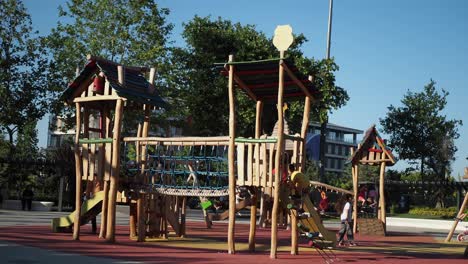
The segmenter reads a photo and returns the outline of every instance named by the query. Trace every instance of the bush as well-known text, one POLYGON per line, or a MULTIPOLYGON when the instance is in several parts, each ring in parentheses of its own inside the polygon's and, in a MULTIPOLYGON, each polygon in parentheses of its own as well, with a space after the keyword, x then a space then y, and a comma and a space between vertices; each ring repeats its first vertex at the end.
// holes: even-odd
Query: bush
MULTIPOLYGON (((436 208, 422 207, 418 207, 416 208, 412 208, 409 210, 409 214, 424 216, 432 216, 439 217, 443 219, 452 219, 456 217, 459 210, 455 207, 443 208, 436 208)), ((468 217, 467 216, 464 220, 464 221, 468 221, 468 217)))

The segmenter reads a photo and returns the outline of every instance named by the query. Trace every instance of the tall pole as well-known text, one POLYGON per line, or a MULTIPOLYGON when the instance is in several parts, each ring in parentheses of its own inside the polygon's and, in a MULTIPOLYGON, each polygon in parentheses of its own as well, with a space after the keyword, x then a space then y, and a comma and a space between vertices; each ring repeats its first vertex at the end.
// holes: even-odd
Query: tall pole
POLYGON ((333 0, 329 0, 329 16, 328 25, 327 42, 327 57, 325 58, 329 59, 330 57, 330 50, 331 40, 332 22, 333 4, 333 0))
MULTIPOLYGON (((326 134, 328 119, 328 112, 325 119, 326 120, 322 120, 320 128, 320 150, 319 148, 320 154, 320 168, 319 181, 324 182, 326 182, 325 175, 326 159, 325 155, 326 149, 326 134)), ((332 22, 333 4, 333 0, 329 0, 329 17, 328 21, 327 44, 327 49, 326 60, 330 59, 330 50, 331 40, 332 22)))

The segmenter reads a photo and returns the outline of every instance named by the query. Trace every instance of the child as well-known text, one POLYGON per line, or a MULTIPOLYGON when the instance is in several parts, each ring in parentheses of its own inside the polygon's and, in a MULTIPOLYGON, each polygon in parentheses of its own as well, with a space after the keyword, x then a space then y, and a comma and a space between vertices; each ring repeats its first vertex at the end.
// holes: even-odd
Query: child
POLYGON ((352 200, 352 195, 346 194, 337 202, 336 206, 337 212, 341 214, 340 217, 341 221, 341 225, 338 235, 339 233, 338 246, 344 246, 344 237, 346 233, 350 246, 355 246, 353 232, 353 224, 352 213, 353 209, 351 204, 352 200))
POLYGON ((360 191, 358 195, 358 201, 362 203, 361 206, 364 206, 366 202, 367 191, 367 187, 366 186, 362 186, 360 189, 360 191))
POLYGON ((319 205, 320 210, 320 214, 325 214, 325 212, 328 208, 328 198, 325 191, 323 190, 320 191, 321 197, 321 199, 319 205))
POLYGON ((300 171, 296 171, 295 169, 295 165, 290 163, 289 167, 289 171, 291 180, 291 186, 293 190, 293 194, 297 196, 302 196, 303 193, 308 193, 309 189, 309 181, 307 177, 302 173, 300 171))
POLYGON ((298 214, 302 214, 304 213, 303 204, 303 195, 307 195, 309 191, 309 181, 307 177, 302 173, 300 171, 296 171, 295 169, 295 165, 290 163, 289 167, 290 179, 291 197, 293 200, 293 204, 300 204, 298 209, 298 214), (296 200, 300 200, 300 203, 298 201, 296 200))

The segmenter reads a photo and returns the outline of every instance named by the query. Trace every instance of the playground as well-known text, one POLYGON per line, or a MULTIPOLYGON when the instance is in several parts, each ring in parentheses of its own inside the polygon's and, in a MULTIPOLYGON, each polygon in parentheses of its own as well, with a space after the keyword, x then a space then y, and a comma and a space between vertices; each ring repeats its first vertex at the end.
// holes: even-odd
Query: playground
MULTIPOLYGON (((176 238, 172 234, 170 240, 149 241, 138 244, 128 236, 129 232, 128 226, 117 226, 116 233, 117 243, 111 244, 99 239, 92 233, 90 224, 83 227, 80 241, 70 240, 70 233, 50 233, 50 226, 26 226, 0 227, 1 240, 23 245, 45 249, 57 252, 104 258, 110 258, 121 263, 125 261, 136 263, 217 263, 221 262, 226 263, 292 263, 303 262, 326 263, 317 251, 307 246, 305 242, 299 244, 301 253, 297 255, 290 255, 289 248, 288 230, 279 229, 278 260, 269 260, 269 229, 257 229, 257 252, 251 254, 248 250, 248 240, 239 238, 237 245, 238 252, 234 255, 227 254, 227 242, 225 234, 226 223, 215 224, 211 229, 206 229, 203 222, 187 222, 187 233, 192 234, 186 238, 176 238)), ((466 259, 462 258, 464 249, 463 245, 458 243, 444 243, 442 238, 438 238, 425 234, 391 233, 387 236, 356 235, 358 247, 335 248, 330 255, 334 263, 465 263, 466 259)), ((236 229, 236 234, 241 237, 247 237, 249 230, 248 224, 237 224, 236 229)))
POLYGON ((309 180, 305 175, 305 141, 313 102, 321 99, 312 76, 304 76, 292 60, 287 59, 285 53, 293 41, 292 30, 289 26, 279 26, 275 32, 274 43, 279 52, 279 58, 253 61, 235 61, 233 55, 229 55, 228 60, 214 65, 220 74, 228 78, 229 102, 229 135, 209 137, 151 137, 149 127, 151 114, 169 106, 154 86, 156 68, 124 66, 98 57, 88 56, 88 62, 63 93, 63 100, 75 107, 76 129, 74 148, 76 184, 75 211, 68 215, 53 218, 49 226, 38 225, 0 227, 0 240, 61 252, 133 262, 164 263, 240 263, 268 262, 293 263, 314 261, 320 263, 438 263, 445 261, 465 263, 466 242, 450 242, 460 221, 464 219, 468 200, 466 196, 446 239, 426 234, 389 232, 387 228, 385 181, 385 169, 396 164, 396 159, 373 125, 367 130, 361 143, 351 150, 350 162, 352 166, 353 190, 346 190, 309 180), (337 230, 326 228, 323 221, 325 204, 312 202, 310 193, 316 189, 320 190, 321 200, 328 199, 327 193, 336 192, 342 197, 349 196, 345 217, 341 216, 341 226, 355 233, 357 246, 338 244, 337 230), (236 126, 236 90, 240 90, 256 103, 255 135, 239 135, 236 126), (362 214, 367 194, 361 194, 359 188, 359 166, 378 166, 380 170, 378 190, 373 214, 362 214), (300 133, 291 134, 284 116, 287 106, 286 101, 303 101, 303 116, 300 133), (122 137, 124 110, 139 115, 134 137, 122 137), (203 216, 197 221, 187 221, 187 203, 193 196, 199 199, 203 216), (272 134, 262 134, 262 115, 276 114, 278 119, 272 134), (117 224, 117 204, 125 204, 128 208, 128 225, 117 224), (250 211, 248 222, 238 222, 236 215, 241 209, 250 211), (265 102, 276 102, 277 113, 263 113, 265 102), (217 212, 222 196, 226 199, 223 212, 217 212))

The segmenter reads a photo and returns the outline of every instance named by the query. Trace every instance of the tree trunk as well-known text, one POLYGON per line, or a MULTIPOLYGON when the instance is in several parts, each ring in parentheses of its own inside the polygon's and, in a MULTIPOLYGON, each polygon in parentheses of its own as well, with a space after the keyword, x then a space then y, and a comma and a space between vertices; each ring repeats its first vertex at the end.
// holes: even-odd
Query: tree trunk
POLYGON ((421 162, 420 173, 421 181, 424 182, 424 156, 421 157, 421 162))
POLYGON ((13 157, 15 148, 14 143, 14 135, 15 129, 9 128, 11 127, 6 126, 6 129, 8 133, 8 138, 10 146, 9 147, 9 158, 11 159, 13 157))

